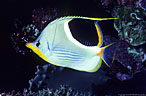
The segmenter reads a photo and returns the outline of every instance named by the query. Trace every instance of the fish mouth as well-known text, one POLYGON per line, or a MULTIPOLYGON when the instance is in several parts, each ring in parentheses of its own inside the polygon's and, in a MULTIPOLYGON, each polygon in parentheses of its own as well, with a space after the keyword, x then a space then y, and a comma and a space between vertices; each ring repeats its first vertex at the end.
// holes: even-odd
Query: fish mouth
POLYGON ((31 45, 35 43, 28 43, 25 45, 27 48, 31 48, 33 46, 31 45))

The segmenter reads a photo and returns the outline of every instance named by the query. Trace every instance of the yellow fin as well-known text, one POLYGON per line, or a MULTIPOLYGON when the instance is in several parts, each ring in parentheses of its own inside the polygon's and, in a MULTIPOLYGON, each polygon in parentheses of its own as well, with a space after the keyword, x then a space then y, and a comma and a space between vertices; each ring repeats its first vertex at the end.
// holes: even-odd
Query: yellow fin
POLYGON ((85 18, 92 20, 99 20, 97 21, 107 20, 118 19, 120 18, 98 18, 86 17, 81 17, 85 19, 87 19, 85 18))
POLYGON ((106 48, 108 48, 112 45, 116 43, 112 43, 106 46, 102 47, 100 53, 97 53, 97 55, 101 57, 101 58, 108 67, 110 67, 108 63, 109 63, 106 57, 106 50, 105 52, 106 48))
POLYGON ((96 20, 100 21, 105 20, 120 19, 118 18, 98 18, 90 17, 78 16, 66 16, 58 18, 55 20, 53 21, 64 19, 75 19, 80 18, 78 19, 83 19, 96 20))

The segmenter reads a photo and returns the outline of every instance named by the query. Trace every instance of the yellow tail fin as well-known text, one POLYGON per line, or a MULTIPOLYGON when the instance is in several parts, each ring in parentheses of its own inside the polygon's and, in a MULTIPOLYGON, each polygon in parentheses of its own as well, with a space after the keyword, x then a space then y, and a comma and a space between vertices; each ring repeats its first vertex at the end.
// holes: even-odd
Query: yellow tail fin
POLYGON ((114 45, 116 43, 112 43, 106 46, 102 47, 100 53, 97 53, 97 55, 99 55, 104 62, 109 68, 112 63, 113 63, 115 56, 115 47, 111 45, 114 45), (112 59, 108 58, 110 57, 108 56, 113 57, 112 59), (114 55, 113 53, 112 49, 113 51, 114 49, 114 55))

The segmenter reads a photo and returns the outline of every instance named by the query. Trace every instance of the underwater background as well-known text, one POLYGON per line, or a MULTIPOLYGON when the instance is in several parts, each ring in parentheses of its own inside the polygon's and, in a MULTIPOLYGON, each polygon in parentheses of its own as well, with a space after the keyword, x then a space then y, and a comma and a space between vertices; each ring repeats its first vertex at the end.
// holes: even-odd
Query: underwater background
MULTIPOLYGON (((29 95, 38 96, 49 96, 46 94, 50 94, 52 96, 103 96, 107 95, 112 96, 114 95, 135 94, 142 96, 146 95, 146 41, 146 0, 12 0, 6 0, 2 5, 2 9, 1 42, 1 52, 0 75, 0 94, 3 96, 24 96, 31 96, 29 95), (25 46, 26 42, 31 42, 36 39, 46 25, 57 18, 65 16, 82 16, 86 17, 109 18, 114 17, 120 19, 98 22, 102 30, 104 39, 103 46, 107 45, 113 42, 117 42, 116 46, 116 51, 115 60, 109 69, 103 62, 101 69, 94 73, 81 72, 66 68, 57 67, 47 63, 26 47, 25 46)), ((114 50, 111 50, 111 53, 114 53, 114 50)), ((109 55, 109 59, 113 59, 109 55)), ((91 44, 95 42, 90 41, 91 44)))

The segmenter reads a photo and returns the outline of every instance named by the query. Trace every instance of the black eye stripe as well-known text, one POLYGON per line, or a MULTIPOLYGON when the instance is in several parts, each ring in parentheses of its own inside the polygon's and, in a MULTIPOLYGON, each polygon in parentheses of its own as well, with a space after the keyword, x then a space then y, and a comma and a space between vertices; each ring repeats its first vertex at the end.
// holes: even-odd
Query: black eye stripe
POLYGON ((40 44, 40 43, 39 40, 36 44, 37 48, 40 44))

